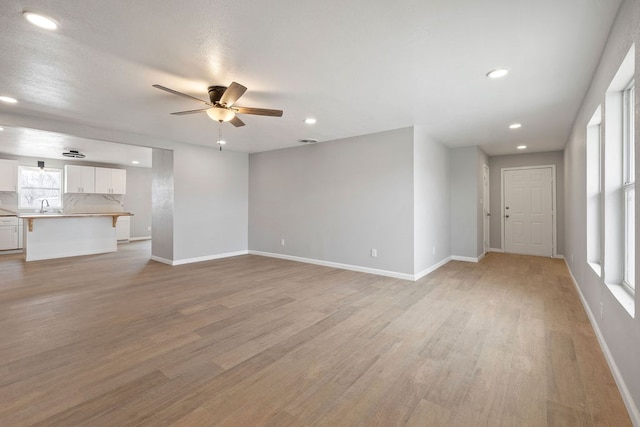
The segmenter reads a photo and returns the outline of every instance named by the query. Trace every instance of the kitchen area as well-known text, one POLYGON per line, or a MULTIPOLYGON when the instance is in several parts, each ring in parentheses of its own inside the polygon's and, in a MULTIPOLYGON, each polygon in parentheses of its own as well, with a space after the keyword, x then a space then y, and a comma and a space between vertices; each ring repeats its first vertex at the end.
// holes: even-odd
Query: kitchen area
MULTIPOLYGON (((4 128, 0 133, 0 261, 2 255, 22 253, 26 261, 32 261, 113 252, 117 251, 119 245, 138 240, 151 239, 151 149, 93 140, 50 138, 51 144, 32 144, 30 152, 22 142, 25 130, 4 128), (63 146, 71 142, 75 144, 73 150, 63 146), (13 138, 6 139, 8 133, 13 133, 13 138)), ((39 131, 36 137, 32 129, 28 133, 32 142, 51 137, 50 132, 39 131)))

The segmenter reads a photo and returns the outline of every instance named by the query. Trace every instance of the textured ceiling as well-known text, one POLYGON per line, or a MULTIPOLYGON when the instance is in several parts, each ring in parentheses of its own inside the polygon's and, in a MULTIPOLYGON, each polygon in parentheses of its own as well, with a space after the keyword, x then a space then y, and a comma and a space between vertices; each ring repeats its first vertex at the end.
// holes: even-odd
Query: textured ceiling
POLYGON ((68 132, 76 137, 90 137, 108 129, 114 142, 174 141, 214 146, 219 126, 205 115, 171 116, 170 112, 200 108, 201 104, 154 89, 151 84, 159 84, 205 99, 207 86, 239 82, 249 88, 237 105, 285 110, 282 118, 243 115, 246 126, 238 129, 224 123, 223 132, 229 150, 255 152, 298 145, 298 138, 314 138, 324 141, 416 125, 423 126, 432 137, 451 147, 479 145, 490 155, 514 153, 516 144, 527 144, 531 151, 562 150, 620 4, 620 0, 409 0, 397 2, 374 0, 329 1, 291 0, 196 0, 22 1, 0 0, 0 93, 18 98, 18 105, 0 104, 0 125, 68 132), (61 27, 53 33, 32 26, 21 17, 24 7, 44 11, 59 21, 61 27), (484 75, 499 66, 508 66, 512 73, 496 82, 484 75), (514 121, 524 125, 515 132, 506 127, 514 121), (308 115, 319 121, 313 126, 302 123, 308 115))

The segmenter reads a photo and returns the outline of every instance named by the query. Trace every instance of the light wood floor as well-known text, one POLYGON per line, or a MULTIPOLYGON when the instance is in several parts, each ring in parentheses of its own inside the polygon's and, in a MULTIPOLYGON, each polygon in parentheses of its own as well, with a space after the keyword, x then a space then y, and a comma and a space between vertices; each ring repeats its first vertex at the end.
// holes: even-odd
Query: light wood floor
POLYGON ((24 264, 19 254, 0 257, 0 425, 87 426, 165 425, 180 426, 354 426, 461 426, 630 425, 630 420, 562 260, 491 253, 478 264, 451 262, 417 283, 250 255, 175 267, 149 261, 149 243, 121 245, 119 253, 24 264))

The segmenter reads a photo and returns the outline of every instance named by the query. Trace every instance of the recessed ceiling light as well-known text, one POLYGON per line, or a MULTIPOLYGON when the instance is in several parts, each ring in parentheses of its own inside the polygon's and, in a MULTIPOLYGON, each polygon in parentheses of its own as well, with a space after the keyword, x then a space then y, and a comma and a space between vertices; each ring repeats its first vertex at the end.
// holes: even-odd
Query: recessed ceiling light
POLYGON ((226 143, 227 142, 223 140, 219 140, 218 139, 217 144, 221 145, 225 145, 226 143))
POLYGON ((510 127, 508 128, 513 129, 518 129, 522 127, 522 124, 518 123, 514 123, 508 126, 510 127))
POLYGON ((45 15, 38 13, 32 11, 24 10, 23 15, 29 22, 41 28, 49 30, 56 30, 58 27, 58 23, 53 19, 45 15))
POLYGON ((134 159, 131 163, 136 165, 140 163, 139 161, 135 160, 134 159))
POLYGON ((0 96, 0 101, 7 103, 13 104, 17 103, 17 100, 14 98, 6 96, 0 96))
POLYGON ((507 68, 498 68, 493 70, 486 74, 487 76, 488 77, 492 79, 496 79, 504 77, 509 73, 509 69, 507 68))
POLYGON ((527 148, 527 146, 525 145, 521 145, 517 146, 517 149, 519 150, 523 150, 527 148))
POLYGON ((307 124, 314 124, 318 121, 314 118, 313 118, 309 117, 311 118, 307 118, 303 121, 307 124))

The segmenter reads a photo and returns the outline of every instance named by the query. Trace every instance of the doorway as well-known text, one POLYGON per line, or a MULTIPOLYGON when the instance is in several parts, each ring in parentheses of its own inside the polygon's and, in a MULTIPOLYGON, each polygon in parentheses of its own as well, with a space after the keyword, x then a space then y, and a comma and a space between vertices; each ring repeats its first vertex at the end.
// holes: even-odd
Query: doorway
POLYGON ((555 243, 556 227, 554 214, 555 210, 555 165, 549 166, 538 166, 522 168, 508 168, 502 169, 503 247, 505 252, 510 253, 553 257, 555 253, 555 243))

